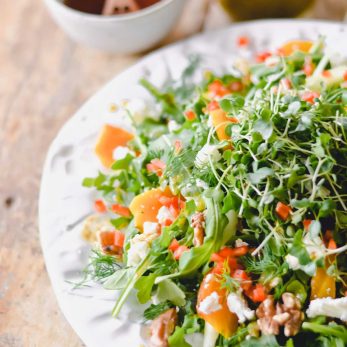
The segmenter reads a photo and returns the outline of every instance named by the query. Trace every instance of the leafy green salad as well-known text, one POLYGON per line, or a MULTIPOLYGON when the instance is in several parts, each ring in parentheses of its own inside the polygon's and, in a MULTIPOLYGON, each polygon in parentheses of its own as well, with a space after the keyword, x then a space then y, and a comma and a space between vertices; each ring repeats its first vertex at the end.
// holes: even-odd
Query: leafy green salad
MULTIPOLYGON (((347 346, 347 340, 347 63, 339 62, 325 49, 323 37, 314 42, 294 39, 273 51, 261 52, 248 61, 240 59, 222 76, 206 70, 200 84, 193 83, 191 76, 199 66, 199 58, 194 56, 180 79, 160 89, 145 79, 139 81, 153 97, 153 102, 137 99, 124 101, 119 105, 112 105, 112 111, 122 111, 132 126, 127 130, 109 124, 103 125, 94 151, 104 168, 96 177, 85 178, 82 185, 97 191, 98 197, 94 204, 95 212, 84 221, 82 235, 94 245, 83 280, 101 283, 104 288, 118 292, 112 315, 117 317, 130 296, 135 294, 144 311, 142 323, 148 326, 149 333, 146 345, 152 347, 307 346, 347 346)), ((249 38, 240 38, 239 43, 247 46, 249 38)))

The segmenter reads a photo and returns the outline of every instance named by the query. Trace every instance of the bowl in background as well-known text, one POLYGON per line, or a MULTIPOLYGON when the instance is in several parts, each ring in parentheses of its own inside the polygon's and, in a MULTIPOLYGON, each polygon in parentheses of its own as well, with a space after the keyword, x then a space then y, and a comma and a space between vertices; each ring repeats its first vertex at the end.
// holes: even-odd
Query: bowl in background
POLYGON ((90 14, 78 11, 64 5, 63 0, 45 0, 45 3, 54 19, 57 23, 73 40, 97 49, 111 52, 127 54, 144 51, 152 47, 158 43, 168 34, 175 24, 182 12, 185 2, 184 0, 163 0, 151 6, 136 12, 110 16, 104 16, 96 14, 90 14))

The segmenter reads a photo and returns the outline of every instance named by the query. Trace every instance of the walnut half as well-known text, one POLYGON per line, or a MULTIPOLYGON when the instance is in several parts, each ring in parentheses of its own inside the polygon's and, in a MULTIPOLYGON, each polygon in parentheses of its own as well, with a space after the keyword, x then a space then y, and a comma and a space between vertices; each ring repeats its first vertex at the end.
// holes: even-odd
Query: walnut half
POLYGON ((282 303, 278 302, 275 307, 275 302, 272 296, 269 296, 258 308, 256 312, 258 318, 257 323, 260 329, 264 335, 277 335, 281 326, 284 326, 284 332, 285 336, 294 336, 299 332, 304 316, 303 312, 301 312, 301 302, 291 293, 287 292, 282 295, 282 303))
POLYGON ((203 244, 205 233, 205 218, 203 213, 202 212, 198 212, 193 215, 191 220, 193 229, 194 229, 194 235, 193 242, 194 246, 200 246, 203 244))

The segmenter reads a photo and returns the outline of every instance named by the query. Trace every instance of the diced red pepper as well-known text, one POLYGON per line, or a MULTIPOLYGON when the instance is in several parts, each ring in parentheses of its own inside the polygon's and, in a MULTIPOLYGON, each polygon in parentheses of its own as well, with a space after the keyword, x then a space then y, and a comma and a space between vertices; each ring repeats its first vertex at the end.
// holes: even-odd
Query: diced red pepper
POLYGON ((107 210, 107 208, 105 204, 102 200, 101 201, 100 199, 95 201, 94 206, 95 210, 100 213, 105 213, 107 210))
POLYGON ((251 279, 245 271, 240 269, 236 269, 238 270, 235 270, 232 276, 232 277, 240 282, 240 285, 243 290, 248 291, 249 291, 252 286, 252 281, 251 279))
POLYGON ((256 303, 258 302, 262 302, 267 298, 267 294, 265 288, 262 284, 258 283, 252 290, 248 295, 252 301, 256 303))
POLYGON ((131 213, 129 208, 128 207, 117 204, 113 204, 111 207, 111 210, 115 213, 121 216, 129 218, 130 216, 131 218, 131 213))
POLYGON ((211 112, 212 111, 219 109, 220 109, 220 106, 218 102, 214 100, 210 102, 207 106, 207 111, 211 112))
POLYGON ((315 65, 313 64, 311 59, 305 59, 305 64, 304 62, 303 70, 306 76, 311 76, 315 68, 315 65))
POLYGON ((284 89, 285 88, 287 90, 289 90, 290 89, 292 85, 290 80, 287 78, 282 78, 280 82, 284 89))
POLYGON ((208 94, 210 98, 219 97, 223 97, 226 95, 231 94, 231 91, 225 86, 223 84, 220 80, 216 80, 209 84, 208 89, 208 94))
POLYGON ((192 121, 196 119, 197 117, 196 113, 192 110, 189 110, 185 112, 185 117, 188 119, 186 120, 192 121))
POLYGON ((336 249, 337 247, 335 240, 332 238, 328 241, 328 247, 326 248, 331 249, 336 249))
POLYGON ((123 248, 125 239, 125 234, 117 230, 115 231, 114 242, 115 246, 117 246, 123 248))
POLYGON ((182 150, 183 146, 182 141, 178 140, 176 140, 174 144, 175 150, 176 155, 178 153, 182 150))
POLYGON ((159 159, 152 159, 150 163, 146 165, 147 170, 150 172, 157 174, 157 176, 161 177, 166 167, 166 164, 162 161, 159 159))
POLYGON ((225 258, 230 257, 239 257, 244 255, 248 253, 248 246, 243 246, 239 247, 233 248, 228 247, 224 247, 217 253, 221 256, 225 258))
POLYGON ((307 92, 304 92, 301 98, 302 100, 312 104, 314 103, 316 98, 319 98, 320 94, 316 92, 309 91, 305 91, 307 92))
POLYGON ((117 230, 112 230, 114 231, 101 231, 98 235, 98 237, 101 249, 106 253, 115 254, 121 254, 123 246, 124 246, 125 235, 121 232, 117 230))
POLYGON ((331 72, 329 70, 325 70, 322 72, 322 76, 327 78, 331 77, 331 72))
POLYGON ((237 45, 241 47, 244 47, 249 45, 250 41, 249 37, 247 36, 239 36, 237 39, 237 45))
POLYGON ((233 92, 238 92, 242 91, 244 86, 243 86, 242 82, 238 81, 234 81, 230 83, 229 87, 232 93, 233 92))
POLYGON ((346 80, 347 82, 347 71, 346 71, 343 76, 345 82, 346 80))
POLYGON ((178 239, 173 239, 171 243, 168 248, 170 251, 174 252, 178 249, 180 245, 178 241, 176 240, 178 239))
POLYGON ((264 51, 266 52, 261 52, 256 55, 256 61, 259 63, 263 63, 268 57, 272 56, 272 53, 268 51, 264 51))
POLYGON ((313 220, 307 219, 306 218, 303 222, 304 230, 308 231, 310 225, 312 221, 313 220))
POLYGON ((211 259, 209 259, 213 262, 224 262, 225 260, 225 258, 221 256, 217 253, 213 253, 211 256, 211 259))
POLYGON ((290 215, 290 214, 292 211, 292 209, 287 205, 281 202, 278 202, 276 208, 276 212, 279 217, 284 221, 287 220, 290 215))
POLYGON ((179 260, 183 253, 189 250, 189 248, 187 246, 183 245, 179 246, 174 252, 174 258, 177 260, 179 260))

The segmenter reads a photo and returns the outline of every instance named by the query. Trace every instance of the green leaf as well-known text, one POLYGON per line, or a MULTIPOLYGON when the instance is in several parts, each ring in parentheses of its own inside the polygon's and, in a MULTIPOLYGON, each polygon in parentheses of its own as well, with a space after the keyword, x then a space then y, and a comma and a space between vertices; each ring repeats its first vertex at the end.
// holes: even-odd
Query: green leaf
POLYGON ((181 327, 176 327, 176 328, 173 334, 168 338, 169 346, 172 347, 191 347, 191 345, 185 341, 185 329, 181 327))
POLYGON ((130 219, 125 217, 121 217, 116 219, 111 219, 110 221, 113 226, 117 229, 122 229, 126 227, 129 224, 130 220, 130 219))
POLYGON ((184 306, 186 302, 185 297, 185 293, 170 279, 166 279, 158 284, 158 289, 156 295, 157 299, 160 301, 169 301, 173 303, 174 305, 179 306, 184 306))
POLYGON ((259 338, 252 338, 244 341, 240 343, 240 347, 282 347, 278 343, 275 336, 271 335, 264 335, 259 338))
POLYGON ((236 95, 230 95, 232 96, 228 96, 220 100, 219 103, 221 107, 225 112, 229 113, 236 112, 241 109, 244 105, 244 99, 242 96, 236 95))
POLYGON ((248 174, 248 177, 251 183, 256 184, 258 184, 266 178, 272 175, 273 174, 273 170, 270 168, 266 167, 262 167, 253 173, 248 174))
POLYGON ((115 161, 111 168, 113 169, 111 170, 124 170, 128 168, 129 166, 129 165, 134 158, 131 154, 127 154, 125 158, 115 161))
POLYGON ((330 325, 326 325, 310 322, 304 322, 302 326, 303 330, 307 330, 326 336, 334 336, 341 339, 346 345, 347 343, 347 330, 344 326, 336 324, 337 323, 331 323, 330 325))
POLYGON ((296 280, 291 280, 287 285, 285 290, 288 292, 292 293, 300 300, 302 304, 304 303, 307 297, 307 290, 303 284, 300 281, 296 280))
POLYGON ((172 305, 170 302, 166 301, 156 305, 152 304, 144 311, 144 318, 147 320, 152 320, 158 317, 158 316, 166 311, 172 307, 172 305))
POLYGON ((138 290, 137 295, 138 300, 141 304, 145 304, 147 302, 151 299, 151 295, 154 283, 157 276, 156 274, 152 273, 151 274, 147 276, 143 276, 138 279, 134 287, 134 288, 138 290))
POLYGON ((261 119, 260 119, 255 122, 253 127, 253 131, 259 133, 262 137, 264 140, 268 140, 271 136, 273 131, 273 127, 272 122, 261 119))
POLYGON ((120 290, 124 289, 126 285, 130 278, 134 275, 135 271, 135 269, 131 268, 127 268, 125 269, 121 269, 115 272, 114 274, 107 278, 107 279, 103 285, 104 288, 110 290, 120 290))

